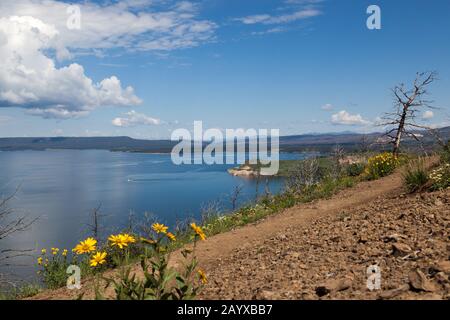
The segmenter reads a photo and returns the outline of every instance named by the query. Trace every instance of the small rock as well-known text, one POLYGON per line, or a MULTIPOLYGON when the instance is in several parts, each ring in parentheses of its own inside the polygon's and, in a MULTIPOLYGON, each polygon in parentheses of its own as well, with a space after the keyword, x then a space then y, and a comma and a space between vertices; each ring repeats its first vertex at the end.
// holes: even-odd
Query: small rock
POLYGON ((397 242, 401 240, 406 238, 406 236, 399 234, 393 233, 395 234, 391 234, 383 238, 383 241, 386 242, 397 242))
POLYGON ((401 256, 402 257, 407 255, 411 253, 412 251, 412 249, 407 245, 403 243, 396 243, 392 245, 392 254, 397 257, 401 256))
POLYGON ((352 283, 352 279, 348 278, 344 278, 340 279, 331 279, 327 281, 323 284, 319 286, 315 289, 317 295, 320 297, 324 296, 330 293, 333 293, 345 290, 351 287, 352 283))
POLYGON ((441 261, 436 263, 433 268, 440 272, 443 272, 447 274, 450 274, 450 261, 448 260, 444 261, 441 261))
POLYGON ((421 291, 432 292, 436 291, 436 286, 432 282, 427 279, 423 272, 418 269, 411 271, 408 276, 410 284, 413 289, 421 291))
POLYGON ((258 291, 258 292, 253 298, 256 300, 274 300, 275 298, 275 293, 271 291, 265 290, 260 290, 262 291, 258 291))
POLYGON ((300 269, 305 270, 309 268, 305 265, 307 264, 299 264, 297 267, 300 269))
POLYGON ((406 284, 391 290, 383 291, 383 292, 379 294, 379 298, 382 299, 391 299, 409 290, 409 286, 406 284))
POLYGON ((449 277, 443 272, 438 272, 438 273, 434 275, 434 277, 438 282, 439 283, 444 284, 449 282, 449 277))
POLYGON ((287 236, 285 234, 281 234, 277 236, 277 240, 279 240, 283 241, 287 240, 287 236))
POLYGON ((366 236, 361 236, 358 241, 358 243, 364 244, 367 243, 368 240, 366 236))
POLYGON ((291 252, 290 255, 293 259, 298 259, 300 257, 300 253, 296 252, 291 252))
POLYGON ((341 237, 339 236, 335 236, 330 239, 332 242, 336 242, 340 241, 341 237))

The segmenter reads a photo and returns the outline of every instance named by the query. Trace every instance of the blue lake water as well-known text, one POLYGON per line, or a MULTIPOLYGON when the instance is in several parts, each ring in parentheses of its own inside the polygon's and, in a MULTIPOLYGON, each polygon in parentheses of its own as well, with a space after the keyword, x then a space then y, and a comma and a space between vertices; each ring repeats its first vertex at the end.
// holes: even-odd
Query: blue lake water
MULTIPOLYGON (((0 196, 11 195, 18 187, 18 191, 10 206, 16 214, 40 218, 28 231, 0 241, 0 248, 36 248, 49 247, 72 248, 80 239, 86 235, 90 212, 101 204, 101 214, 108 215, 101 220, 105 232, 122 229, 128 225, 130 211, 136 221, 142 220, 145 212, 150 213, 160 221, 170 226, 175 226, 177 222, 189 219, 200 219, 202 209, 210 202, 220 203, 221 208, 226 211, 230 209, 230 195, 236 185, 243 185, 243 190, 239 200, 240 205, 253 200, 257 190, 255 180, 230 176, 226 171, 233 165, 173 165, 169 154, 147 154, 114 152, 94 150, 81 151, 77 150, 50 150, 46 151, 28 151, 0 152, 0 196)), ((21 261, 26 267, 14 267, 14 273, 32 275, 34 259, 21 261)), ((269 184, 271 193, 279 192, 283 187, 283 179, 270 179, 269 184)), ((280 154, 280 159, 300 159, 310 156, 305 153, 280 154)), ((263 194, 265 182, 259 182, 259 191, 263 194)))

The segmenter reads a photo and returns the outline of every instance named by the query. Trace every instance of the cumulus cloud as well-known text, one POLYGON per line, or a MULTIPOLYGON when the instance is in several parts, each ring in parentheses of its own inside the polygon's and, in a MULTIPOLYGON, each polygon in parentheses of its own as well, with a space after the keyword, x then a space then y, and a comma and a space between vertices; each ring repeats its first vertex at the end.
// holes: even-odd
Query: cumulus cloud
POLYGON ((120 127, 130 127, 142 125, 157 125, 161 124, 161 120, 159 119, 153 118, 141 113, 137 113, 137 112, 133 110, 129 112, 128 112, 123 116, 125 117, 118 117, 112 120, 112 124, 115 126, 120 127))
POLYGON ((135 94, 132 87, 123 87, 121 81, 115 75, 96 82, 86 75, 83 66, 73 62, 58 67, 56 60, 61 63, 77 54, 94 54, 101 55, 103 51, 111 49, 138 50, 170 50, 195 46, 212 38, 215 26, 212 22, 195 19, 197 7, 186 1, 180 2, 167 10, 162 12, 143 10, 152 2, 148 0, 129 0, 105 5, 101 5, 88 1, 79 4, 81 15, 81 29, 69 29, 67 25, 69 4, 63 2, 50 0, 1 0, 0 5, 0 90, 0 107, 18 107, 25 108, 29 114, 47 118, 59 118, 64 119, 85 116, 95 109, 104 106, 135 106, 142 102, 135 94))
POLYGON ((52 42, 59 33, 55 27, 31 16, 12 16, 8 18, 0 18, 0 32, 5 40, 0 46, 0 59, 2 63, 0 67, 0 107, 19 107, 26 108, 30 114, 41 116, 45 118, 67 118, 85 115, 94 109, 101 106, 126 106, 139 104, 141 100, 135 95, 132 87, 123 88, 119 79, 113 76, 96 83, 85 75, 84 67, 75 63, 57 69, 54 61, 44 54, 45 50, 53 47, 52 42))
POLYGON ((369 125, 371 122, 367 120, 363 119, 363 117, 359 114, 355 114, 353 115, 344 110, 332 115, 331 119, 331 123, 337 125, 369 125))
POLYGON ((422 118, 422 119, 427 120, 431 119, 435 116, 434 115, 433 111, 429 110, 428 110, 424 112, 423 111, 422 118))

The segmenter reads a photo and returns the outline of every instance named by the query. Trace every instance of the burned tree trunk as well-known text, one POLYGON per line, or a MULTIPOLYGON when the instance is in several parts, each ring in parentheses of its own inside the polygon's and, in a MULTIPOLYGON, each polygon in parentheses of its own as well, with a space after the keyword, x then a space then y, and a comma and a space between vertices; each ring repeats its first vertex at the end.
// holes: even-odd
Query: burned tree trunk
POLYGON ((412 88, 408 89, 405 88, 404 84, 400 84, 393 89, 394 101, 396 110, 392 113, 387 113, 383 119, 386 120, 380 125, 389 127, 385 135, 389 137, 393 146, 392 152, 396 157, 400 151, 401 142, 404 136, 409 136, 419 141, 418 135, 414 132, 414 129, 429 129, 428 127, 415 123, 417 112, 427 108, 433 108, 431 105, 432 101, 426 100, 423 98, 428 94, 427 87, 436 80, 437 74, 436 72, 427 72, 425 73, 417 73, 412 88))

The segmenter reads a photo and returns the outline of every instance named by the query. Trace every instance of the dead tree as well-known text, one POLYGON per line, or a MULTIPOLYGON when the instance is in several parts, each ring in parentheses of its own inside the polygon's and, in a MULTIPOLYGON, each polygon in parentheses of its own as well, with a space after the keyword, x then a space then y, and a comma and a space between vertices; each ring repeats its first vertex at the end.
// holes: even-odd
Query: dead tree
POLYGON ((341 145, 337 144, 332 148, 331 153, 332 164, 330 169, 330 173, 334 180, 335 179, 336 179, 341 175, 342 171, 342 163, 345 158, 345 150, 341 145))
POLYGON ((359 142, 359 151, 363 153, 368 153, 371 148, 373 144, 370 137, 368 135, 364 134, 363 134, 359 142))
POLYGON ((238 199, 240 195, 243 190, 243 185, 236 185, 232 192, 230 196, 230 200, 232 207, 232 211, 236 211, 238 199))
POLYGON ((88 227, 89 236, 93 236, 96 239, 98 239, 103 228, 102 227, 101 220, 107 216, 108 215, 102 214, 101 213, 101 209, 102 205, 101 203, 90 213, 90 217, 91 221, 85 225, 88 227))
MULTIPOLYGON (((4 267, 5 266, 18 265, 12 262, 16 258, 27 256, 30 256, 30 253, 35 249, 18 249, 6 248, 2 246, 2 240, 15 234, 23 232, 29 229, 33 223, 39 219, 37 218, 32 219, 25 216, 17 216, 14 211, 10 208, 9 204, 14 198, 17 191, 11 195, 4 198, 0 198, 0 266, 4 267)), ((0 273, 0 286, 2 281, 3 276, 0 273)))
POLYGON ((411 137, 420 143, 420 139, 414 129, 430 129, 427 127, 416 123, 415 121, 417 113, 424 110, 424 109, 433 108, 431 105, 432 101, 424 99, 428 94, 427 87, 437 79, 437 73, 433 71, 434 72, 427 72, 417 73, 413 84, 411 88, 406 88, 404 84, 400 84, 392 89, 394 100, 394 105, 395 111, 390 113, 386 113, 381 124, 383 126, 388 126, 389 128, 385 135, 391 139, 390 141, 393 145, 393 153, 396 157, 399 153, 402 138, 405 136, 411 137))

